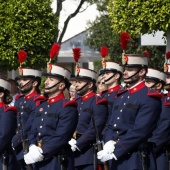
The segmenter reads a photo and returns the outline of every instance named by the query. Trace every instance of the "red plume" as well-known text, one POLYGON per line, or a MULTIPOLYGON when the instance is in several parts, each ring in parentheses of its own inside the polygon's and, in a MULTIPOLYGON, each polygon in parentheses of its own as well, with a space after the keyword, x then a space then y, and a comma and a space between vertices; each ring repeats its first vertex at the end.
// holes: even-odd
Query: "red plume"
POLYGON ((128 41, 131 37, 130 36, 127 32, 122 32, 120 35, 120 43, 122 50, 125 50, 127 47, 128 41))
POLYGON ((50 51, 50 59, 54 58, 57 54, 58 56, 59 51, 61 46, 59 44, 55 43, 52 45, 52 47, 50 51))
POLYGON ((143 54, 145 57, 149 57, 150 55, 149 51, 145 50, 143 53, 143 54))
POLYGON ((100 53, 103 59, 104 58, 108 55, 108 53, 109 49, 105 46, 102 46, 100 52, 100 53))
POLYGON ((170 59, 170 50, 166 52, 166 58, 167 60, 170 59))
POLYGON ((81 55, 81 48, 73 48, 72 51, 73 49, 73 53, 75 62, 79 62, 78 61, 81 55))
POLYGON ((20 50, 18 53, 18 60, 21 65, 26 59, 27 57, 27 52, 23 51, 25 50, 20 50))

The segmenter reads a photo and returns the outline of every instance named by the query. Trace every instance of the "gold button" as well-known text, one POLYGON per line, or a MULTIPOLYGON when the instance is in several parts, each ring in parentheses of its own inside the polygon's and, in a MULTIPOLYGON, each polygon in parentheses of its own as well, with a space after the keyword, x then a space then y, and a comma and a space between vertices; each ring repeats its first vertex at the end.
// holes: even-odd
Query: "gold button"
POLYGON ((50 106, 51 105, 46 106, 49 108, 50 106))
POLYGON ((47 114, 47 112, 44 113, 47 114))
POLYGON ((22 110, 24 107, 25 106, 22 106, 22 110))
POLYGON ((116 125, 118 124, 114 124, 114 127, 118 126, 116 125))
POLYGON ((23 114, 23 112, 20 113, 23 114))
POLYGON ((110 94, 107 95, 110 96, 110 94))
POLYGON ((20 126, 20 124, 17 125, 20 126))
POLYGON ((38 133, 38 136, 41 136, 41 133, 38 133))
POLYGON ((42 126, 39 127, 42 128, 42 126))
POLYGON ((134 92, 135 91, 138 89, 134 88, 134 92))
POLYGON ((129 98, 130 98, 130 96, 126 97, 129 98))
POLYGON ((123 104, 126 105, 126 103, 123 104))
POLYGON ((41 120, 43 121, 43 117, 41 120))
POLYGON ((52 99, 52 102, 54 102, 54 99, 52 99))
POLYGON ((118 121, 120 118, 121 117, 117 117, 118 121))
POLYGON ((122 109, 119 111, 122 112, 122 109))

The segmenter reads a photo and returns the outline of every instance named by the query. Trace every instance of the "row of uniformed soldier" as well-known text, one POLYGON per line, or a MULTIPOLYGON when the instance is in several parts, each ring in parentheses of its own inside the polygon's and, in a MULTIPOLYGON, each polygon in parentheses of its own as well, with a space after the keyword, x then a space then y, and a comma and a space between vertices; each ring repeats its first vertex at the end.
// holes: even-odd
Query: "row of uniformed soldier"
MULTIPOLYGON (((164 146, 169 140, 169 128, 170 124, 168 115, 166 114, 169 108, 168 102, 169 98, 168 94, 162 99, 163 94, 160 94, 158 83, 165 84, 166 90, 169 91, 169 78, 167 75, 166 84, 163 77, 163 73, 159 75, 152 70, 147 72, 148 63, 146 57, 139 55, 130 55, 126 54, 123 59, 124 69, 119 64, 112 62, 105 62, 105 68, 100 71, 104 76, 104 81, 108 86, 108 90, 101 93, 102 97, 95 94, 96 86, 95 86, 97 75, 95 71, 78 67, 76 75, 76 89, 78 98, 70 101, 65 99, 63 91, 69 87, 70 72, 65 68, 49 63, 46 75, 44 95, 40 95, 38 89, 40 83, 41 73, 39 70, 24 68, 20 68, 19 87, 21 94, 16 97, 15 105, 18 111, 17 118, 17 132, 14 136, 16 114, 13 119, 14 125, 6 123, 5 119, 1 119, 2 123, 2 129, 7 131, 2 140, 10 131, 9 144, 11 150, 10 140, 12 139, 12 143, 19 163, 19 168, 11 163, 11 159, 7 159, 8 168, 15 169, 27 169, 44 170, 48 169, 89 170, 105 168, 106 163, 109 159, 109 169, 122 170, 126 169, 131 170, 137 170, 148 169, 152 170, 163 167, 168 168, 167 163, 161 165, 162 160, 166 161, 164 146), (154 80, 156 83, 149 87, 145 86, 144 79, 147 74, 147 80, 154 80), (120 82, 122 75, 127 87, 121 89, 120 82), (101 146, 101 135, 105 143, 102 151, 101 146), (155 160, 160 161, 156 167, 155 160)), ((4 103, 2 114, 9 111, 12 115, 15 111, 15 107, 6 108, 4 103)), ((2 84, 2 89, 10 90, 2 84)), ((166 73, 170 73, 169 65, 166 73)), ((6 95, 6 91, 2 93, 6 95)))
MULTIPOLYGON (((168 92, 170 89, 169 80, 170 68, 169 64, 166 64, 166 74, 154 69, 147 69, 148 65, 146 56, 131 55, 125 54, 123 56, 123 64, 124 68, 123 75, 123 79, 126 86, 124 89, 118 91, 115 97, 111 100, 113 103, 110 120, 104 138, 105 144, 102 151, 98 152, 98 157, 102 162, 109 161, 109 169, 120 170, 128 169, 129 170, 155 170, 168 169, 168 156, 166 155, 168 150, 167 144, 169 140, 169 135, 170 119, 168 115, 169 106, 168 103, 169 98, 167 93, 165 97, 161 92, 163 85, 168 92), (146 83, 143 83, 145 79, 146 83)), ((106 83, 112 80, 113 82, 119 71, 115 72, 113 68, 107 69, 107 61, 106 64, 106 68, 103 70, 106 83)), ((110 87, 106 93, 106 94, 110 91, 110 87)))

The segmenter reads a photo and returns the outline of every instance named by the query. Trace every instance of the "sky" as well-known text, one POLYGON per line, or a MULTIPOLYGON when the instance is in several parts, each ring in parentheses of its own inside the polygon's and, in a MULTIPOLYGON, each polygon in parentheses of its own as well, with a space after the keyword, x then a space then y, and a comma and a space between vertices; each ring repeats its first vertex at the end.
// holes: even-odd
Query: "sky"
MULTIPOLYGON (((91 5, 93 6, 89 6, 86 10, 81 13, 78 13, 75 17, 70 20, 66 31, 62 41, 64 41, 83 31, 87 28, 87 23, 90 19, 90 21, 94 21, 97 15, 99 14, 97 10, 95 5, 91 5)), ((63 29, 64 22, 68 16, 70 14, 74 12, 77 7, 79 1, 77 0, 71 0, 63 2, 63 7, 60 18, 59 24, 59 28, 63 29)), ((56 0, 54 0, 52 4, 53 11, 55 12, 56 8, 56 0)), ((83 8, 85 9, 87 6, 88 5, 84 5, 83 8)))

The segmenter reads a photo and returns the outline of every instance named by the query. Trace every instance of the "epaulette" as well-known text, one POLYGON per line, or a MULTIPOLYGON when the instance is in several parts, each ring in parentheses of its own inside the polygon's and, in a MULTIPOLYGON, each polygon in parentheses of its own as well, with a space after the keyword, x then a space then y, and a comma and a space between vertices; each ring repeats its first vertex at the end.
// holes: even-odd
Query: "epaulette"
POLYGON ((17 115, 17 111, 18 112, 16 107, 12 106, 8 106, 10 107, 4 108, 4 109, 5 112, 10 111, 14 111, 17 115))
POLYGON ((63 99, 64 103, 63 101, 63 107, 72 106, 76 106, 77 108, 78 105, 76 101, 76 99, 75 99, 65 102, 63 99))
POLYGON ((15 98, 15 100, 17 100, 24 95, 17 94, 15 98))
POLYGON ((96 95, 96 104, 108 104, 108 100, 105 98, 103 98, 99 99, 96 95))
POLYGON ((43 102, 47 100, 47 98, 41 95, 39 95, 35 98, 34 99, 35 104, 36 102, 36 106, 38 106, 43 102))
POLYGON ((160 93, 152 89, 148 88, 148 94, 146 94, 150 97, 163 98, 164 94, 162 93, 160 93))

